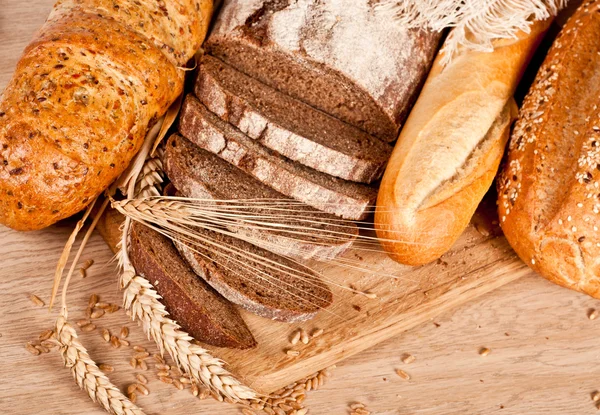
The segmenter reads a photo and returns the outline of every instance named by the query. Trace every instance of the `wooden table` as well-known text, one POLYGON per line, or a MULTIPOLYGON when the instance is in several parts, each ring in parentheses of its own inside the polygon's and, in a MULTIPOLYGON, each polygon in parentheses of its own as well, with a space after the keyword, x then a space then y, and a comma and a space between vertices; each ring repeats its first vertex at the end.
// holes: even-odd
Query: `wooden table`
MULTIPOLYGON (((407 333, 371 349, 340 364, 324 388, 309 394, 306 403, 313 415, 347 415, 348 403, 361 401, 375 414, 397 415, 417 414, 440 415, 463 414, 571 414, 576 415, 597 413, 589 394, 600 387, 600 348, 597 341, 600 331, 600 322, 587 319, 588 309, 600 307, 596 300, 559 288, 532 274, 407 333), (394 374, 396 368, 403 368, 412 378, 407 383, 394 374), (406 366, 400 359, 403 353, 411 353, 418 359, 406 366), (481 347, 490 347, 491 353, 483 358, 477 353, 481 347)), ((47 301, 54 267, 72 224, 64 223, 43 231, 23 234, 0 227, 0 365, 0 413, 20 415, 41 413, 52 415, 87 414, 92 415, 104 413, 77 388, 56 352, 34 358, 23 346, 53 324, 56 314, 34 306, 27 296, 32 292, 47 301)), ((22 49, 50 11, 52 0, 2 0, 0 10, 0 89, 7 83, 22 49)), ((112 254, 97 234, 88 246, 85 257, 96 260, 87 278, 75 278, 71 286, 69 300, 72 316, 81 316, 90 294, 101 293, 104 301, 120 302, 120 294, 117 290, 115 264, 110 262, 112 254)), ((209 400, 199 402, 189 394, 153 380, 149 386, 151 394, 138 402, 150 414, 238 414, 240 409, 209 400)), ((130 351, 113 349, 108 346, 89 350, 96 361, 114 364, 116 369, 110 378, 122 387, 133 381, 132 371, 127 365, 130 351)), ((117 313, 103 319, 102 324, 117 330, 125 321, 123 314, 117 313)), ((151 346, 134 323, 129 323, 132 343, 151 346)))

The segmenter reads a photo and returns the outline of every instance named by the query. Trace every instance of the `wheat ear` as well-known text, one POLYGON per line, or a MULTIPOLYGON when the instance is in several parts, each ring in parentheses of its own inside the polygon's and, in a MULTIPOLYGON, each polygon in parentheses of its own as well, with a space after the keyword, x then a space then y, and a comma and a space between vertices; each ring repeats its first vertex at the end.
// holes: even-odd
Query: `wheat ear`
POLYGON ((75 330, 68 322, 66 307, 63 307, 61 313, 57 319, 56 324, 56 337, 60 344, 60 351, 66 367, 70 369, 75 380, 81 389, 85 390, 93 401, 101 405, 107 412, 117 415, 144 415, 144 412, 123 395, 116 386, 112 384, 108 378, 102 373, 98 367, 90 357, 87 351, 79 340, 75 330))

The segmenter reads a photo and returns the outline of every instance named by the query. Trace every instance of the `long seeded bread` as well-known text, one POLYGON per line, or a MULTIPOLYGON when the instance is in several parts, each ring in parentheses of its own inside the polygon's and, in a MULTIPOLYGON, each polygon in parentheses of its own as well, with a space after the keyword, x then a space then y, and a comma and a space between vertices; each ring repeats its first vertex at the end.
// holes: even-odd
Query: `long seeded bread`
POLYGON ((320 210, 348 219, 357 220, 364 219, 368 214, 368 208, 372 206, 377 194, 376 189, 366 185, 347 181, 319 172, 289 160, 251 139, 234 127, 212 113, 192 95, 187 95, 182 108, 179 129, 180 133, 198 146, 215 154, 246 172, 284 195, 303 202, 320 210))
POLYGON ((181 195, 186 197, 219 201, 226 200, 238 200, 261 199, 272 204, 267 207, 236 207, 237 211, 249 219, 244 224, 232 222, 225 226, 242 238, 277 254, 302 259, 316 258, 321 260, 334 258, 349 248, 358 232, 357 226, 350 222, 342 222, 336 217, 295 201, 281 194, 217 156, 200 148, 183 137, 173 134, 168 140, 164 157, 165 170, 171 182, 181 195), (282 229, 276 225, 286 225, 291 232, 282 229), (261 222, 253 225, 252 220, 261 222))
POLYGON ((256 341, 235 307, 195 274, 185 261, 181 258, 172 243, 161 234, 139 223, 134 223, 131 229, 131 257, 135 270, 153 283, 169 313, 188 333, 198 340, 219 347, 246 349, 256 347, 256 341))
POLYGON ((194 241, 176 242, 175 246, 197 274, 228 300, 257 315, 274 320, 285 322, 296 322, 309 320, 315 316, 318 311, 329 306, 332 302, 332 292, 316 273, 301 264, 224 233, 201 228, 194 228, 195 233, 202 238, 201 242, 194 241))
POLYGON ((348 180, 369 183, 380 178, 391 151, 391 146, 361 130, 274 89, 238 71, 216 58, 204 55, 195 86, 195 94, 209 110, 236 127, 249 137, 259 141, 263 145, 291 159, 319 171, 348 180))
POLYGON ((399 130, 418 92, 435 54, 441 34, 409 29, 399 23, 394 11, 389 8, 377 7, 375 1, 305 0, 225 0, 210 35, 204 45, 209 54, 216 56, 237 69, 293 97, 301 100, 387 141, 396 140, 399 130))

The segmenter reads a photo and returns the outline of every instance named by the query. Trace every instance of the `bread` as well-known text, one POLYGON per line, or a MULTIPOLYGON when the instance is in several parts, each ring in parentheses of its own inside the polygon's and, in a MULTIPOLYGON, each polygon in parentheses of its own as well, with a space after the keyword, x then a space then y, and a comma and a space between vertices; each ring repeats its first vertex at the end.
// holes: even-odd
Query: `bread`
POLYGON ((207 51, 244 73, 266 84, 386 141, 394 141, 432 62, 441 34, 408 29, 398 22, 395 12, 385 8, 374 7, 374 1, 306 0, 293 1, 243 0, 225 0, 205 45, 207 51))
POLYGON ((389 161, 380 186, 375 217, 376 230, 384 248, 398 262, 410 265, 421 265, 437 259, 450 248, 467 226, 477 206, 492 183, 503 154, 515 108, 512 96, 530 57, 550 22, 534 23, 529 34, 520 33, 517 38, 497 41, 492 53, 463 50, 447 67, 442 67, 439 55, 436 60, 420 95, 402 131, 389 161))
POLYGON ((13 76, 0 98, 0 223, 19 230, 40 229, 81 210, 119 176, 141 145, 149 127, 159 118, 182 91, 184 72, 176 67, 185 64, 203 40, 213 4, 207 0, 190 0, 143 3, 132 0, 120 1, 116 8, 111 0, 68 0, 56 4, 47 21, 24 52, 13 76), (176 27, 179 34, 171 35, 176 27))
POLYGON ((299 263, 280 256, 239 239, 205 229, 196 228, 195 233, 203 238, 202 243, 191 241, 174 243, 177 248, 196 273, 228 300, 257 315, 282 322, 297 322, 309 320, 315 316, 317 312, 329 306, 333 300, 331 291, 315 272, 299 263))
POLYGON ((179 128, 180 133, 194 143, 204 149, 216 154, 284 195, 305 203, 317 209, 348 219, 356 220, 365 218, 368 214, 368 208, 375 202, 376 190, 369 186, 342 180, 316 171, 291 161, 264 147, 212 113, 192 95, 188 95, 182 107, 179 128))
POLYGON ((585 1, 566 24, 552 46, 524 102, 510 142, 506 163, 498 181, 498 200, 500 223, 508 241, 523 261, 546 278, 560 285, 600 298, 600 236, 598 230, 598 219, 600 212, 600 110, 600 44, 597 37, 600 32, 600 1, 585 1))
POLYGON ((299 204, 274 190, 215 155, 200 148, 181 136, 174 134, 168 140, 164 157, 165 171, 172 183, 179 191, 181 196, 216 201, 235 200, 260 199, 271 201, 272 205, 279 204, 286 211, 280 212, 272 209, 256 207, 240 207, 236 209, 246 214, 248 218, 262 223, 252 228, 248 226, 236 226, 233 222, 227 226, 230 231, 238 233, 239 237, 280 255, 288 256, 300 259, 315 259, 326 260, 336 257, 349 248, 353 240, 352 235, 358 236, 358 229, 354 224, 348 223, 339 224, 339 219, 333 215, 321 212, 307 205, 299 204), (288 232, 275 227, 267 228, 268 223, 287 225, 288 232), (294 204, 285 206, 286 201, 294 204), (343 233, 345 238, 339 238, 343 233))
POLYGON ((243 349, 255 347, 257 343, 236 308, 196 275, 179 255, 171 241, 156 231, 138 223, 133 223, 130 233, 131 242, 129 254, 137 272, 153 283, 171 317, 176 320, 181 327, 197 340, 214 346, 243 349))
POLYGON ((195 94, 208 109, 266 147, 276 151, 286 157, 319 171, 348 180, 369 183, 380 178, 392 149, 389 145, 355 127, 345 123, 286 95, 241 73, 213 57, 204 56, 195 87, 195 94))

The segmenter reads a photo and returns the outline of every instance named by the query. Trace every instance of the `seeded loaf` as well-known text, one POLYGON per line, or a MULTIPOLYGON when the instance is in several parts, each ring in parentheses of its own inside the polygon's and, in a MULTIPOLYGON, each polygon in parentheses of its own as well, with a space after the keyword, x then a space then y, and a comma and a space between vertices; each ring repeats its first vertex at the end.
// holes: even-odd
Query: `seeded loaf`
POLYGON ((380 178, 391 151, 389 145, 359 129, 311 107, 243 74, 213 57, 204 55, 195 86, 195 94, 209 110, 236 127, 245 134, 288 158, 325 173, 348 180, 369 183, 380 178))
POLYGON ((419 30, 409 30, 398 22, 394 12, 384 8, 377 8, 372 1, 306 0, 226 0, 205 45, 207 51, 239 70, 291 96, 307 103, 386 141, 396 140, 400 126, 406 117, 432 61, 441 35, 419 30))
POLYGON ((600 44, 597 37, 600 32, 600 0, 584 2, 568 21, 550 49, 524 102, 510 142, 508 156, 502 173, 498 179, 498 200, 500 223, 508 241, 524 262, 552 282, 600 298, 600 156, 600 44))
POLYGON ((116 3, 103 0, 58 1, 49 18, 23 53, 13 77, 0 97, 0 223, 19 230, 40 229, 80 211, 86 206, 123 172, 141 145, 149 129, 183 90, 184 71, 177 68, 194 55, 193 48, 201 43, 212 11, 212 0, 166 0, 160 3, 125 0, 116 3), (169 32, 176 27, 184 32, 173 38, 169 32))
POLYGON ((200 148, 181 136, 173 134, 167 142, 164 160, 165 171, 172 183, 182 196, 186 197, 219 201, 224 200, 237 200, 262 199, 272 204, 273 209, 253 207, 240 207, 236 209, 261 224, 253 227, 248 223, 237 226, 234 222, 227 226, 229 230, 237 233, 239 237, 278 254, 301 259, 317 258, 323 260, 334 258, 349 248, 358 232, 357 226, 350 222, 341 223, 337 217, 317 210, 307 205, 299 204, 274 190, 217 156, 200 148), (293 233, 282 231, 276 224, 286 225, 293 233), (285 211, 274 210, 279 207, 285 211))
POLYGON ((297 262, 288 259, 231 236, 205 229, 195 228, 195 233, 203 238, 201 244, 194 241, 176 242, 175 246, 196 273, 228 300, 257 315, 274 320, 285 322, 297 322, 309 320, 315 316, 318 311, 327 307, 332 303, 332 292, 316 273, 297 262))
POLYGON ((156 231, 138 223, 133 223, 131 230, 130 256, 136 271, 153 283, 170 315, 191 335, 199 341, 219 347, 246 349, 255 347, 256 343, 250 331, 234 306, 195 274, 189 266, 179 255, 172 242, 156 231))
POLYGON ((347 181, 324 174, 289 160, 249 138, 234 127, 207 110, 191 93, 186 98, 182 107, 179 128, 180 133, 198 146, 215 154, 238 167, 279 192, 287 196, 303 202, 317 209, 348 219, 356 220, 363 219, 368 215, 368 209, 373 203, 376 197, 376 190, 370 186, 347 181))

